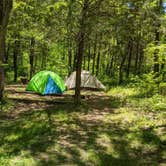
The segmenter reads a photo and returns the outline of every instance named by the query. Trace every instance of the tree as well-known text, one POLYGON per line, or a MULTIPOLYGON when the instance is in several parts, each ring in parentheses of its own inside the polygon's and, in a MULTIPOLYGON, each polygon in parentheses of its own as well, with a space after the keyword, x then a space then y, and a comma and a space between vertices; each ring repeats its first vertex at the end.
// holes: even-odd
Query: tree
POLYGON ((81 100, 80 88, 81 82, 81 77, 82 61, 84 49, 84 45, 86 30, 85 32, 86 28, 86 25, 87 13, 89 2, 89 0, 84 0, 83 2, 83 6, 81 14, 80 27, 78 34, 78 50, 77 55, 76 72, 76 80, 75 97, 75 104, 80 104, 81 100))
POLYGON ((9 65, 6 74, 7 81, 12 81, 11 76, 15 72, 15 82, 19 77, 24 75, 32 77, 33 74, 41 70, 52 70, 64 78, 73 71, 77 71, 75 98, 75 103, 80 103, 80 87, 81 79, 80 75, 83 61, 83 69, 89 70, 105 83, 112 84, 120 84, 128 81, 136 75, 140 77, 144 74, 151 72, 158 73, 165 72, 165 64, 164 51, 161 52, 160 47, 165 48, 165 15, 163 11, 163 0, 140 1, 130 0, 121 0, 117 1, 111 0, 60 0, 62 1, 44 0, 37 1, 35 0, 20 0, 14 1, 13 10, 8 28, 7 39, 6 60, 9 65), (152 45, 155 49, 150 52, 152 45))
MULTIPOLYGON (((161 35, 160 32, 161 25, 160 21, 159 17, 160 19, 161 14, 163 14, 163 0, 158 0, 157 3, 156 7, 156 11, 157 17, 156 15, 157 20, 156 18, 155 31, 155 42, 156 46, 159 45, 161 35)), ((158 75, 160 70, 159 57, 159 51, 157 47, 156 50, 154 52, 154 72, 157 76, 158 75)))
POLYGON ((7 27, 9 19, 9 17, 12 7, 13 1, 11 0, 0 0, 0 101, 3 97, 4 85, 4 78, 5 80, 4 73, 4 69, 5 53, 5 43, 7 27))

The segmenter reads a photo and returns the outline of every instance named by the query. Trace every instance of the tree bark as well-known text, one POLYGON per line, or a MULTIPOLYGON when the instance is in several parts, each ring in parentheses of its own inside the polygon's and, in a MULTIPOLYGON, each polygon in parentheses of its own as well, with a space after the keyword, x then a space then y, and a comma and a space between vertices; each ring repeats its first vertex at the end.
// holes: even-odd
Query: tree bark
POLYGON ((4 49, 5 44, 4 46, 5 40, 5 35, 6 31, 5 33, 4 30, 0 30, 0 99, 1 101, 3 97, 4 85, 4 78, 5 80, 4 75, 4 66, 3 68, 4 61, 4 56, 5 50, 4 52, 5 48, 4 49))
POLYGON ((82 62, 84 47, 84 43, 86 31, 86 24, 85 24, 87 15, 88 3, 89 0, 84 0, 84 3, 81 14, 80 27, 78 34, 78 51, 77 56, 76 73, 76 81, 75 94, 74 101, 76 105, 79 105, 81 102, 81 96, 80 92, 81 88, 80 89, 81 81, 81 76, 82 62))
POLYGON ((86 68, 86 54, 83 54, 83 70, 87 69, 86 68))
POLYGON ((93 61, 92 70, 92 74, 96 73, 95 72, 95 62, 96 58, 97 44, 97 33, 95 36, 94 46, 93 57, 93 61))
POLYGON ((120 85, 123 81, 123 67, 125 63, 127 55, 125 54, 122 59, 119 70, 119 83, 120 85))
POLYGON ((72 71, 75 71, 76 69, 76 63, 78 51, 77 50, 77 46, 74 50, 74 55, 73 62, 73 66, 72 71))
POLYGON ((68 43, 68 75, 70 75, 72 71, 72 46, 71 39, 67 39, 69 40, 68 43))
MULTIPOLYGON (((154 52, 154 70, 155 76, 159 76, 160 65, 159 64, 159 51, 157 47, 156 50, 154 52)), ((161 24, 158 19, 157 21, 156 19, 156 21, 157 25, 156 23, 155 36, 155 40, 156 46, 158 46, 160 39, 160 34, 159 30, 160 31, 161 24)), ((156 12, 160 17, 163 12, 163 0, 159 0, 158 2, 157 0, 157 7, 156 12)))
POLYGON ((113 60, 114 56, 112 55, 110 63, 108 67, 109 67, 108 70, 108 75, 111 76, 112 76, 113 66, 113 62, 114 58, 113 60))
POLYGON ((131 41, 129 41, 129 45, 128 56, 128 63, 126 73, 126 78, 129 78, 131 65, 132 53, 133 46, 133 42, 131 41))
MULTIPOLYGON (((159 51, 157 48, 154 52, 154 72, 157 76, 159 72, 159 57, 158 53, 159 55, 159 51)), ((155 40, 157 46, 159 42, 159 40, 160 36, 159 38, 160 35, 158 30, 156 30, 155 36, 156 34, 155 40)))
POLYGON ((42 70, 46 70, 46 66, 47 56, 47 46, 45 44, 44 47, 42 49, 42 59, 41 68, 42 70))
POLYGON ((140 52, 139 50, 140 54, 139 56, 138 63, 137 74, 141 74, 142 68, 144 57, 143 45, 142 47, 140 44, 140 52))
POLYGON ((108 58, 109 60, 107 62, 106 69, 106 73, 109 77, 111 74, 113 63, 113 55, 111 53, 111 46, 109 45, 107 53, 108 53, 108 58))
POLYGON ((134 73, 136 76, 138 73, 138 69, 137 71, 138 67, 138 62, 140 53, 139 49, 140 51, 140 45, 139 47, 140 43, 140 39, 138 39, 136 47, 136 55, 135 60, 134 73))
POLYGON ((90 64, 91 52, 91 46, 89 42, 88 49, 88 67, 87 68, 89 72, 90 69, 90 64))
POLYGON ((19 52, 20 43, 19 39, 16 39, 15 43, 14 44, 13 60, 14 75, 14 82, 17 82, 17 78, 18 74, 17 71, 18 67, 18 63, 16 62, 18 62, 18 58, 19 52))
POLYGON ((32 78, 34 71, 34 53, 35 41, 34 37, 32 37, 30 43, 30 53, 29 57, 30 61, 30 80, 32 78))
POLYGON ((127 57, 128 49, 129 51, 130 42, 128 42, 128 45, 127 45, 125 54, 122 58, 122 59, 119 70, 119 83, 120 85, 123 81, 123 67, 125 63, 127 57))
MULTIPOLYGON (((67 22, 67 33, 68 39, 67 37, 68 51, 68 75, 70 75, 72 71, 72 44, 73 46, 72 41, 72 20, 73 10, 73 6, 74 0, 70 0, 69 3, 68 10, 68 14, 66 22, 67 22)), ((73 65, 75 63, 74 61, 73 65)), ((73 67, 74 69, 74 66, 73 67)))
POLYGON ((3 65, 5 61, 5 42, 7 27, 9 19, 9 17, 12 7, 13 1, 11 0, 0 0, 0 99, 1 101, 3 97, 4 87, 4 80, 5 78, 4 73, 4 69, 3 65))
POLYGON ((10 50, 10 43, 9 43, 6 45, 4 46, 8 48, 6 48, 5 57, 5 63, 8 63, 9 56, 10 50))
MULTIPOLYGON (((96 76, 98 76, 99 73, 99 67, 100 67, 100 52, 101 52, 101 41, 100 42, 99 44, 98 54, 97 54, 97 62, 96 62, 96 76)), ((100 39, 101 40, 101 39, 100 39)))

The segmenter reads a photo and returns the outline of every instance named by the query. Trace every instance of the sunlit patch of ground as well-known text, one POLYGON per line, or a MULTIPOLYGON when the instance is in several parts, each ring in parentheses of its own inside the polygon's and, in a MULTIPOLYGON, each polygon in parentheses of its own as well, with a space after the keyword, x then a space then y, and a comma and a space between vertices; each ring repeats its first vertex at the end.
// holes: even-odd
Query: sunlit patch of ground
MULTIPOLYGON (((107 93, 86 91, 82 93, 85 97, 81 106, 76 108, 72 102, 73 98, 73 91, 67 92, 62 96, 41 96, 34 94, 25 93, 25 86, 6 87, 9 99, 14 102, 13 108, 0 115, 0 165, 11 166, 15 165, 18 166, 23 165, 27 166, 64 165, 97 166, 109 166, 158 165, 166 165, 166 114, 164 110, 147 106, 154 100, 152 99, 142 99, 132 98, 138 94, 135 89, 129 88, 117 88, 113 89, 107 93)), ((160 101, 164 104, 165 100, 160 101)))

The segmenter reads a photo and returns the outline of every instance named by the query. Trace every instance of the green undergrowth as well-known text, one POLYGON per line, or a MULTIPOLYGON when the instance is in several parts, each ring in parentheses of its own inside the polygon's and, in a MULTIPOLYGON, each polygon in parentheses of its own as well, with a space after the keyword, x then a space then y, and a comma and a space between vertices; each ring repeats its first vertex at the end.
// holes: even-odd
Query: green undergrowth
POLYGON ((162 111, 166 110, 166 96, 160 95, 158 94, 152 95, 149 97, 142 96, 141 91, 140 93, 139 88, 121 87, 115 87, 111 89, 107 94, 114 97, 117 97, 126 104, 123 105, 127 107, 132 107, 141 111, 162 111))
POLYGON ((12 109, 14 105, 14 102, 11 101, 6 99, 5 97, 4 99, 0 101, 0 112, 6 112, 12 109))
POLYGON ((90 166, 131 166, 136 165, 140 166, 149 165, 158 166, 166 164, 165 162, 166 156, 166 126, 165 122, 166 116, 165 110, 166 98, 161 95, 154 95, 150 97, 140 97, 138 88, 122 87, 114 87, 106 95, 93 96, 84 100, 82 105, 76 108, 74 104, 68 103, 49 105, 38 103, 37 105, 34 101, 26 103, 20 102, 15 105, 15 110, 6 112, 7 117, 0 117, 0 165, 5 166, 30 166, 28 165, 36 166, 67 165, 90 166), (37 106, 41 104, 41 108, 37 106), (10 119, 10 114, 12 115, 10 119))

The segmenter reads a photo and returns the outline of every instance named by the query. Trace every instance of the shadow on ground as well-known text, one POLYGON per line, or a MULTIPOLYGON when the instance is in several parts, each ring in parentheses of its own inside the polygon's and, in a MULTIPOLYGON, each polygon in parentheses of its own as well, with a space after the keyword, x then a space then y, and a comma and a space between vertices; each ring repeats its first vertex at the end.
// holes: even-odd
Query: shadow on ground
MULTIPOLYGON (((85 166, 90 165, 109 166, 152 165, 159 165, 160 163, 164 163, 166 158, 163 158, 166 148, 165 144, 156 133, 154 129, 143 130, 138 128, 133 128, 134 124, 127 123, 123 123, 123 119, 119 117, 121 113, 117 110, 123 106, 123 101, 115 97, 103 96, 94 96, 91 98, 86 98, 83 105, 77 108, 71 102, 61 103, 33 100, 30 102, 26 102, 22 100, 15 101, 15 108, 8 112, 1 114, 0 115, 0 164, 9 165, 44 165, 42 166, 51 165, 76 165, 85 166)), ((166 132, 164 126, 163 130, 166 132)))

